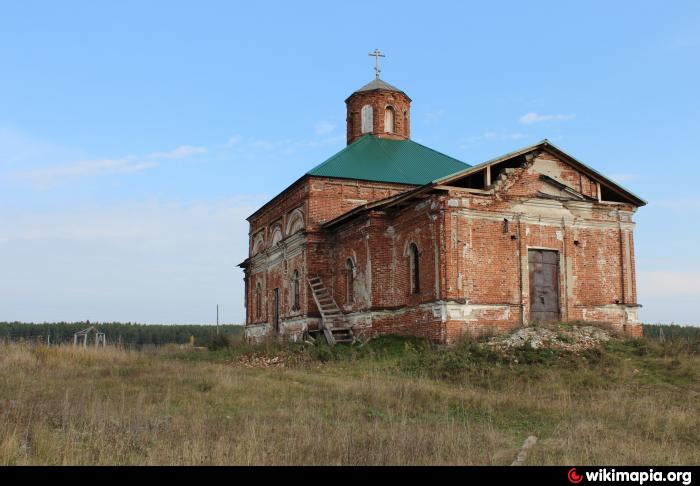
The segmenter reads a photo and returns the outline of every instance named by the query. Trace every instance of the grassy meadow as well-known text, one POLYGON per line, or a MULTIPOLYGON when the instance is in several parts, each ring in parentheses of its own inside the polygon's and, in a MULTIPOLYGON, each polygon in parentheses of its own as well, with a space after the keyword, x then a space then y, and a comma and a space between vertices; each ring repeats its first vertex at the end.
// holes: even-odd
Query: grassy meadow
POLYGON ((210 351, 171 345, 138 351, 109 346, 101 349, 19 343, 0 345, 0 464, 175 464, 180 465, 401 464, 509 465, 528 435, 539 438, 524 464, 700 464, 700 361, 697 339, 669 339, 615 340, 577 355, 528 348, 503 355, 468 339, 447 350, 412 339, 385 337, 360 347, 312 345, 214 345, 210 351))

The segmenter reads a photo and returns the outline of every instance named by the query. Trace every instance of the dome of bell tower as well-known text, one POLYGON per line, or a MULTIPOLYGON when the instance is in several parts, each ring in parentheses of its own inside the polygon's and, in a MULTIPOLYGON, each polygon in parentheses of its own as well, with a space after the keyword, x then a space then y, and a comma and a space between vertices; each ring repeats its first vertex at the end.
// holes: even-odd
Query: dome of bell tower
POLYGON ((345 100, 347 111, 347 141, 348 145, 365 135, 370 134, 378 137, 399 140, 410 138, 410 106, 411 100, 403 91, 379 78, 380 73, 378 59, 384 56, 376 49, 371 55, 377 57, 376 78, 355 91, 345 100))

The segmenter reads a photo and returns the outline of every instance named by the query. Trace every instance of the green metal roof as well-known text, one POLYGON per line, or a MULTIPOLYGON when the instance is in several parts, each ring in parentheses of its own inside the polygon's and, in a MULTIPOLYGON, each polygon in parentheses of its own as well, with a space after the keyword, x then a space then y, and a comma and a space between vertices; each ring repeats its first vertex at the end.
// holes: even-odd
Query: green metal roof
POLYGON ((419 185, 426 184, 434 180, 465 169, 471 166, 460 161, 410 140, 392 140, 381 138, 368 134, 357 140, 321 164, 306 173, 313 176, 342 178, 419 185))

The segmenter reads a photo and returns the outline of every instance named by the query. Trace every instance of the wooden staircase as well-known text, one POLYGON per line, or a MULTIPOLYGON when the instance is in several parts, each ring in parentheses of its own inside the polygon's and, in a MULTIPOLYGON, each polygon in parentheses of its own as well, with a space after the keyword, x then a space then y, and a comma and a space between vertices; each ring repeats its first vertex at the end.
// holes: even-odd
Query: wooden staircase
POLYGON ((328 343, 332 346, 338 343, 352 343, 355 339, 352 329, 346 318, 330 293, 323 284, 321 278, 317 276, 308 279, 314 300, 321 314, 321 327, 328 343))

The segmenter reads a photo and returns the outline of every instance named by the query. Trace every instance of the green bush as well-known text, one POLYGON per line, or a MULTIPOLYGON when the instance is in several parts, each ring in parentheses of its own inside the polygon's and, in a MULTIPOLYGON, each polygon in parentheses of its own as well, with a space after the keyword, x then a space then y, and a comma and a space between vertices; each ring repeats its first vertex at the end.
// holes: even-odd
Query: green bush
POLYGON ((207 348, 211 351, 215 351, 231 347, 232 343, 231 339, 225 334, 221 333, 219 334, 214 334, 210 336, 207 342, 207 348))
POLYGON ((488 368, 493 365, 502 361, 501 357, 495 352, 486 346, 468 338, 464 338, 451 346, 443 346, 433 345, 409 351, 401 360, 400 366, 403 370, 411 374, 450 381, 461 381, 470 375, 477 375, 482 376, 489 373, 488 368))

